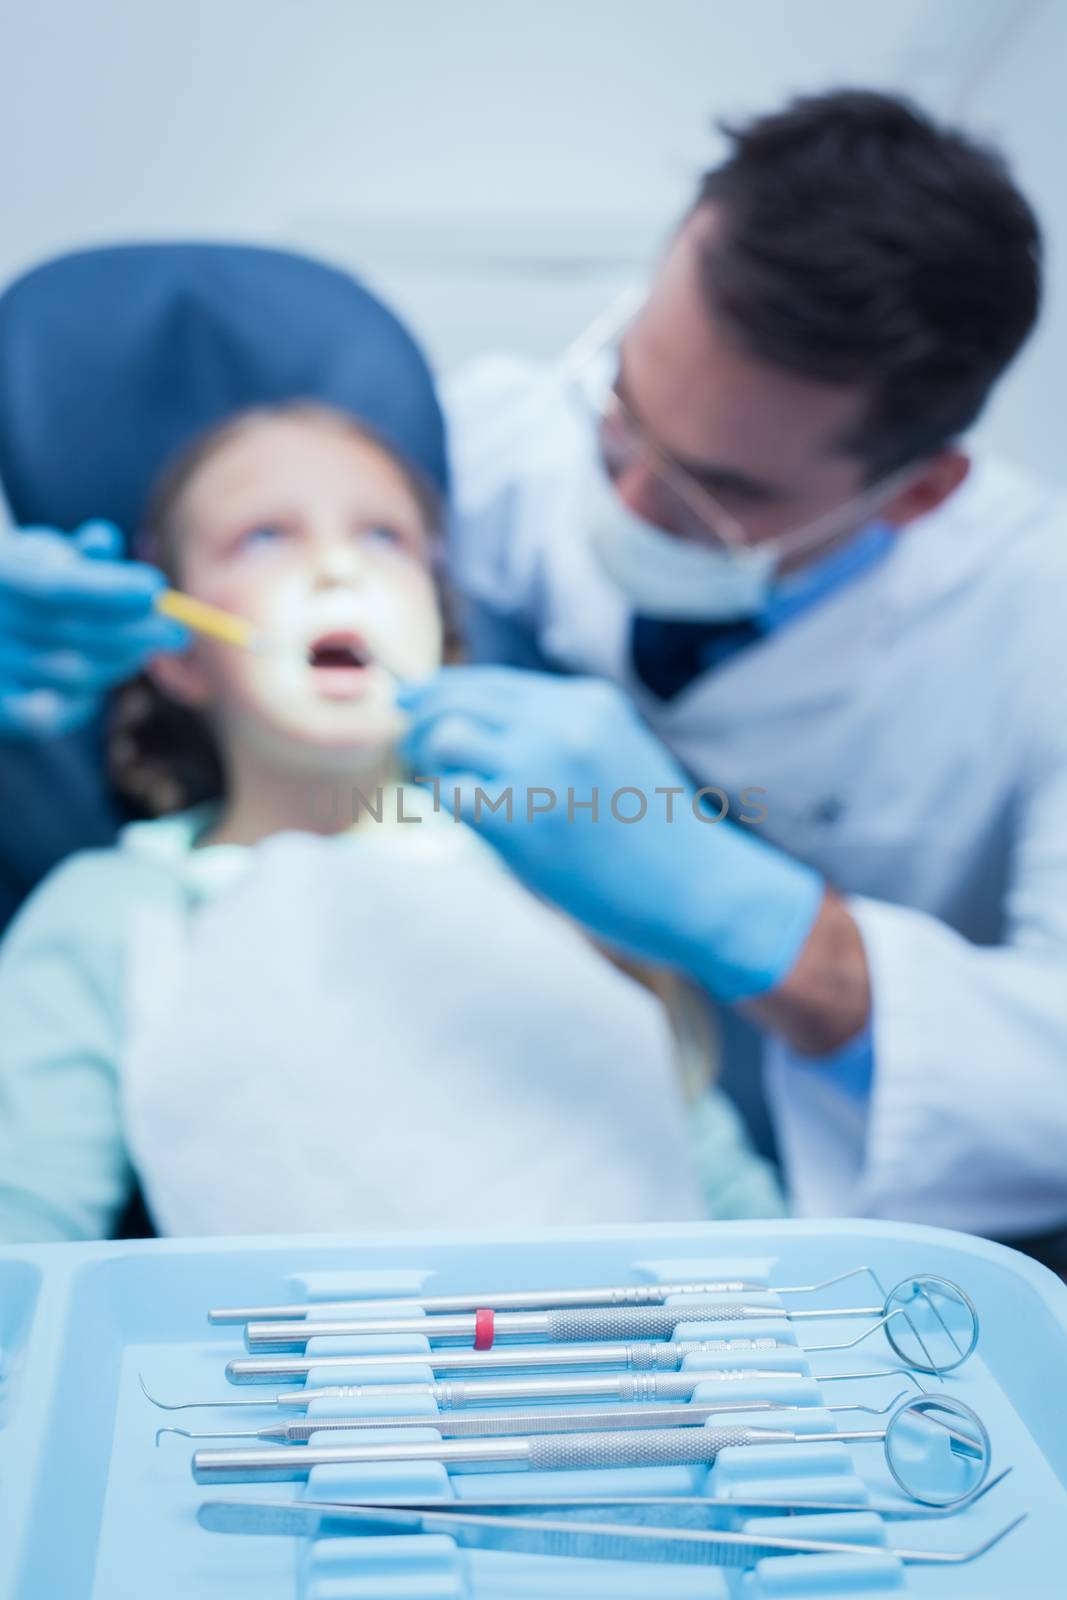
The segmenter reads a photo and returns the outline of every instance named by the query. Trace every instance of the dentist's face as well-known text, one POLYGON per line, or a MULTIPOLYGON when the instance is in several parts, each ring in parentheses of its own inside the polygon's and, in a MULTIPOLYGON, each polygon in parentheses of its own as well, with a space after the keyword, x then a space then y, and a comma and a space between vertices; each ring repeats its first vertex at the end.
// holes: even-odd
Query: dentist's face
MULTIPOLYGON (((871 398, 862 385, 814 380, 759 359, 744 349, 725 322, 710 311, 705 281, 706 254, 720 239, 729 221, 707 205, 689 217, 669 247, 644 304, 621 340, 615 394, 627 426, 600 440, 616 492, 632 512, 666 532, 721 548, 724 541, 717 530, 725 518, 746 545, 784 539, 827 518, 841 517, 836 543, 874 516, 899 528, 934 510, 967 476, 968 458, 955 446, 947 445, 872 504, 870 464, 845 445, 867 413, 871 398), (682 498, 672 488, 679 480, 686 486, 682 498)), ((778 571, 791 571, 820 555, 819 545, 785 558, 778 571)))
MULTIPOLYGON (((864 462, 839 448, 839 441, 858 423, 867 399, 859 388, 813 381, 762 362, 745 351, 709 309, 702 277, 702 251, 714 241, 722 222, 706 207, 687 221, 669 247, 646 301, 622 339, 616 393, 653 448, 655 456, 669 462, 698 493, 703 492, 743 529, 750 544, 778 536, 848 502, 866 487, 864 462)), ((662 479, 636 455, 613 472, 614 487, 632 511, 670 532, 699 540, 700 532, 677 523, 665 498, 662 479)))
POLYGON ((199 637, 180 666, 182 697, 207 711, 224 749, 235 741, 296 765, 374 760, 395 741, 400 726, 393 699, 394 675, 415 680, 431 673, 441 660, 442 627, 423 509, 401 471, 381 448, 328 418, 279 417, 253 420, 210 454, 183 492, 177 514, 181 584, 190 594, 251 620, 270 648, 260 655, 199 637))

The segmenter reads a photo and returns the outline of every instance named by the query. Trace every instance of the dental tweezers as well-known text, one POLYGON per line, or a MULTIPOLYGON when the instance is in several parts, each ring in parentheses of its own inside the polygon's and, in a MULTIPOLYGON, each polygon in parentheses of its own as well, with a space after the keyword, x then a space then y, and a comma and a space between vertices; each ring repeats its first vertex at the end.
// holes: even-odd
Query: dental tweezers
POLYGON ((766 1556, 804 1553, 858 1555, 927 1565, 958 1565, 973 1561, 989 1551, 1025 1520, 1025 1513, 976 1546, 964 1551, 932 1551, 800 1536, 572 1520, 567 1517, 516 1516, 511 1509, 498 1515, 464 1508, 452 1511, 417 1505, 409 1508, 315 1502, 225 1501, 205 1502, 198 1510, 199 1525, 214 1532, 322 1537, 351 1535, 442 1534, 452 1537, 459 1546, 541 1555, 748 1567, 766 1556))

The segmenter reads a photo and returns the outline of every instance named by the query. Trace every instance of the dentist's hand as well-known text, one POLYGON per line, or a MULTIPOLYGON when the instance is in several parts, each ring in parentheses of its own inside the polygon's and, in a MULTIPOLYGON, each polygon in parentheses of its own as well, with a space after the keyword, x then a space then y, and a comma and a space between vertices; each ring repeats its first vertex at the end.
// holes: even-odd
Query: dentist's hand
POLYGON ((122 535, 112 523, 86 523, 69 537, 45 528, 0 531, 0 735, 31 737, 64 733, 91 718, 107 689, 135 674, 150 656, 162 651, 183 648, 188 638, 185 628, 154 611, 154 598, 166 581, 154 567, 122 559, 122 535))
POLYGON ((825 892, 820 876, 755 836, 750 827, 719 820, 694 797, 693 785, 618 689, 604 682, 491 667, 447 667, 426 684, 403 689, 399 701, 412 720, 403 751, 415 776, 439 780, 442 805, 450 811, 457 788, 461 815, 484 835, 522 879, 598 935, 640 957, 680 966, 725 1001, 757 996, 773 988, 789 972, 815 921, 825 892))

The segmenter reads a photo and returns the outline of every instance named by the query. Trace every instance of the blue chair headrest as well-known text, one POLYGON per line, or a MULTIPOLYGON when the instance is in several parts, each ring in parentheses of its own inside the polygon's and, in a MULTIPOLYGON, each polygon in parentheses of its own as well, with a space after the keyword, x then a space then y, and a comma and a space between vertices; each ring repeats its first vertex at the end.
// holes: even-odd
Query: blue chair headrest
POLYGON ((241 408, 307 397, 355 414, 444 492, 447 482, 444 423, 429 369, 416 343, 393 314, 358 282, 337 270, 298 255, 268 249, 212 244, 151 244, 92 250, 58 258, 20 277, 0 298, 0 480, 17 523, 70 529, 89 517, 110 518, 130 537, 137 531, 152 482, 166 461, 198 434, 241 408))

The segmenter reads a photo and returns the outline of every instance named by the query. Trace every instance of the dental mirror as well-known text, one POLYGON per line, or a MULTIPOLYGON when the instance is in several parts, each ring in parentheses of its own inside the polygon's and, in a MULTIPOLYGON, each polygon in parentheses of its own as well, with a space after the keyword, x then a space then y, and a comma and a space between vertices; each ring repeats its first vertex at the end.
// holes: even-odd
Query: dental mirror
POLYGON ((976 1414, 960 1401, 941 1396, 929 1396, 907 1402, 894 1414, 886 1430, 884 1442, 885 1459, 898 1486, 909 1497, 927 1506, 951 1506, 976 1494, 988 1475, 992 1449, 986 1428, 976 1414))
POLYGON ((976 1348, 979 1334, 979 1317, 973 1302, 956 1284, 938 1276, 926 1274, 908 1278, 891 1290, 885 1301, 885 1334, 891 1346, 905 1364, 915 1370, 932 1374, 945 1374, 960 1366, 976 1348))

